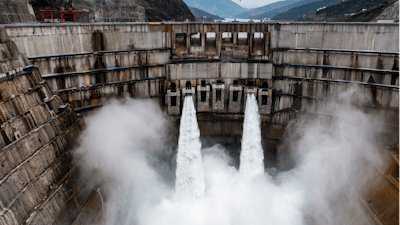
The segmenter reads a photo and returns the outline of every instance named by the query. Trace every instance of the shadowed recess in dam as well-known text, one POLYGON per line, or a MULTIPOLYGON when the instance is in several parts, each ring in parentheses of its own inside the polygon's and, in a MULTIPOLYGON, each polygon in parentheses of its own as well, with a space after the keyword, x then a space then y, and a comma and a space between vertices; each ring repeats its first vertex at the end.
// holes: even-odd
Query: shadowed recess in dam
POLYGON ((258 109, 258 105, 254 94, 248 94, 247 97, 243 130, 243 134, 241 151, 240 158, 240 172, 251 176, 260 174, 264 173, 264 155, 261 143, 261 134, 260 117, 258 109))
POLYGON ((178 146, 176 176, 176 192, 180 195, 189 195, 193 197, 203 197, 205 188, 204 181, 204 173, 202 163, 201 149, 200 136, 195 109, 192 96, 189 95, 185 97, 181 121, 180 122, 180 129, 178 146))
MULTIPOLYGON (((368 224, 365 210, 359 203, 359 190, 369 177, 369 170, 365 168, 365 163, 380 164, 380 159, 377 155, 376 133, 379 128, 376 116, 365 114, 348 104, 347 106, 332 104, 328 105, 333 116, 330 120, 316 119, 309 121, 297 121, 295 126, 289 126, 284 144, 285 149, 281 149, 287 159, 285 170, 262 173, 256 176, 244 176, 233 164, 233 160, 220 145, 201 149, 205 186, 204 197, 196 198, 175 191, 176 150, 168 146, 167 138, 171 132, 166 132, 171 126, 161 110, 152 101, 127 99, 122 102, 115 101, 105 106, 98 112, 87 119, 87 129, 75 158, 82 158, 88 170, 94 167, 104 176, 103 185, 110 192, 105 200, 105 209, 102 219, 103 224, 140 224, 144 225, 177 224, 187 225, 192 224, 212 225, 285 224, 289 225, 306 224, 368 224)), ((194 109, 187 113, 194 119, 194 109)), ((190 119, 190 124, 195 128, 195 122, 190 119)), ((186 119, 182 117, 182 123, 187 123, 186 119)), ((259 140, 254 136, 255 141, 259 140)))

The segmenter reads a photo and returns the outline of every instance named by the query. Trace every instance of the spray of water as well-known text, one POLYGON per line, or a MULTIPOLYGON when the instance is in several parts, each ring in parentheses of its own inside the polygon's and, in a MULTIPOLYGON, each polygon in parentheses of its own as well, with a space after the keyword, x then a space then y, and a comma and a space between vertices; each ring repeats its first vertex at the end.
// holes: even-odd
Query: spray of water
POLYGON ((264 156, 262 147, 261 142, 261 137, 260 116, 258 110, 258 105, 254 94, 248 94, 247 98, 243 128, 242 146, 241 150, 240 159, 240 173, 251 176, 263 174, 264 172, 264 156))
MULTIPOLYGON (((230 163, 231 159, 220 145, 199 151, 198 132, 193 103, 190 96, 185 101, 179 144, 179 151, 186 149, 196 149, 197 155, 186 153, 177 157, 178 164, 190 169, 179 172, 158 161, 152 149, 164 147, 161 140, 161 146, 153 146, 163 138, 163 131, 167 125, 160 109, 150 102, 142 102, 127 100, 125 104, 113 103, 104 107, 95 115, 87 120, 87 126, 77 158, 85 160, 81 165, 88 166, 96 165, 101 174, 108 178, 105 183, 109 185, 103 217, 103 224, 180 225, 251 225, 356 224, 368 224, 361 219, 368 217, 364 215, 365 209, 359 205, 359 189, 364 183, 359 179, 369 175, 363 166, 378 159, 375 154, 376 146, 377 117, 367 115, 357 109, 332 103, 330 111, 336 119, 330 121, 316 120, 297 121, 296 125, 285 132, 290 134, 283 141, 293 160, 292 166, 272 177, 266 172, 248 179, 230 163), (175 190, 197 187, 202 187, 193 193, 202 193, 205 186, 204 198, 193 198, 191 194, 181 194, 175 190), (201 162, 204 169, 204 186, 193 179, 203 180, 192 173, 201 167, 198 163, 194 169, 191 164, 201 162), (169 174, 170 179, 177 180, 176 187, 164 180, 165 174, 169 174)), ((256 116, 256 111, 248 113, 246 108, 246 125, 249 114, 256 116)), ((249 96, 249 105, 254 103, 249 96)), ((260 121, 254 118, 250 121, 260 121)), ((242 160, 243 165, 247 160, 242 160)))
POLYGON ((197 121, 196 112, 192 98, 192 96, 186 96, 185 98, 183 110, 180 125, 180 129, 178 147, 176 177, 176 190, 179 195, 190 195, 196 198, 203 197, 205 188, 204 179, 204 174, 202 162, 200 134, 197 121))

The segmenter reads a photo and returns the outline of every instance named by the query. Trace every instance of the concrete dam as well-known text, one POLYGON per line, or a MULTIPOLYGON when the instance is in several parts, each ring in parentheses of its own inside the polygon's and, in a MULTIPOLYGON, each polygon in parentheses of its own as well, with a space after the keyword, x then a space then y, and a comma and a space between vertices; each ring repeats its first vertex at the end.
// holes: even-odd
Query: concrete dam
MULTIPOLYGON (((181 149, 182 123, 179 127, 190 94, 194 109, 197 122, 202 148, 206 199, 217 190, 213 179, 215 158, 221 157, 229 162, 218 170, 231 174, 231 168, 238 168, 244 141, 242 136, 247 105, 257 104, 260 121, 260 141, 263 151, 266 174, 280 185, 260 184, 254 193, 271 201, 272 208, 264 208, 255 201, 250 204, 266 211, 265 217, 273 224, 399 224, 398 178, 399 106, 399 23, 255 23, 251 22, 205 23, 162 22, 158 23, 11 24, 0 26, 0 106, 1 132, 0 224, 161 224, 151 218, 168 214, 169 210, 182 208, 178 200, 166 203, 168 210, 160 206, 137 210, 128 201, 145 198, 135 191, 136 184, 126 185, 131 194, 120 196, 122 185, 114 185, 132 175, 134 183, 147 182, 155 175, 146 167, 126 166, 132 171, 144 171, 146 178, 131 173, 119 175, 115 165, 125 166, 124 159, 115 158, 117 154, 133 158, 137 165, 142 165, 141 156, 120 149, 127 147, 118 145, 129 132, 138 149, 155 149, 148 164, 157 164, 157 169, 150 169, 166 175, 168 170, 175 171, 176 149, 181 149), (294 195, 301 202, 271 199, 262 189, 280 196, 294 195), (330 190, 312 193, 292 191, 292 185, 307 189, 330 190), (91 150, 90 157, 84 156, 90 147, 88 140, 98 140, 97 150, 91 150), (129 124, 141 124, 142 132, 126 127, 126 132, 118 132, 129 124), (215 149, 222 148, 225 156, 210 156, 215 149), (153 137, 145 136, 147 126, 154 128, 153 137), (87 158, 95 158, 96 165, 89 168, 87 158), (152 141, 151 147, 138 142, 147 138, 152 141), (273 212, 274 205, 280 213, 286 212, 288 216, 273 212), (308 170, 311 160, 317 168, 308 170), (344 217, 328 216, 327 211, 344 217), (101 130, 113 131, 117 137, 112 133, 103 134, 101 130), (127 124, 113 121, 119 117, 127 124), (131 104, 130 108, 123 108, 120 104, 131 104), (114 163, 106 168, 107 160, 114 163), (125 199, 122 204, 114 199, 125 199), (159 146, 158 139, 165 141, 159 146), (154 102, 151 106, 144 102, 154 102)), ((164 177, 166 183, 148 183, 147 189, 167 186, 150 196, 157 196, 167 190, 175 178, 175 173, 164 177)), ((238 219, 229 211, 219 210, 229 207, 223 203, 217 211, 240 224, 260 224, 244 216, 238 219)), ((211 220, 206 209, 198 224, 232 224, 222 220, 211 220)), ((247 205, 240 198, 232 204, 247 205)), ((237 176, 225 175, 221 180, 237 176)), ((239 195, 234 190, 228 194, 239 195)))

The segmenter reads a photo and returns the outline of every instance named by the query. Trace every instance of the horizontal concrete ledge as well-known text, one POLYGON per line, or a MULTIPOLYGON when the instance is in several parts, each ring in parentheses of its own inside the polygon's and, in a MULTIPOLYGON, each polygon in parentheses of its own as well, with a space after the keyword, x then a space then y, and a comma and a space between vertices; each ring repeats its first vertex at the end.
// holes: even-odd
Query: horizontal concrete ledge
POLYGON ((276 66, 287 66, 306 67, 324 68, 333 69, 352 70, 364 71, 369 72, 380 73, 384 73, 399 74, 399 71, 393 70, 374 69, 368 68, 361 68, 349 67, 337 66, 327 65, 309 64, 299 64, 287 63, 284 63, 280 64, 273 64, 276 66))
POLYGON ((55 57, 59 57, 78 56, 83 55, 100 54, 98 55, 110 53, 131 52, 135 52, 152 51, 165 51, 172 50, 169 48, 153 48, 149 49, 135 49, 117 50, 103 51, 87 52, 69 53, 62 54, 48 55, 44 55, 34 56, 28 57, 29 60, 38 59, 51 58, 55 57))
POLYGON ((399 26, 399 22, 391 23, 386 23, 364 22, 298 22, 300 21, 292 22, 283 22, 279 21, 267 22, 257 22, 253 21, 245 22, 234 21, 226 22, 175 22, 171 21, 169 22, 115 22, 93 23, 23 23, 7 24, 3 24, 2 27, 10 28, 27 27, 50 27, 73 26, 101 26, 105 25, 109 26, 122 25, 181 25, 188 24, 186 25, 197 24, 213 25, 218 24, 218 25, 231 24, 263 24, 294 25, 306 25, 310 24, 312 25, 316 24, 327 25, 358 25, 362 26, 367 25, 386 25, 399 26))
POLYGON ((343 49, 333 49, 315 48, 299 48, 295 47, 297 48, 272 48, 271 51, 280 51, 291 50, 310 51, 326 51, 339 52, 362 53, 381 54, 390 54, 399 55, 399 52, 395 52, 379 51, 361 50, 343 49))
POLYGON ((93 87, 103 86, 108 85, 118 84, 129 83, 140 81, 151 80, 158 80, 163 79, 161 80, 167 79, 164 77, 156 77, 152 78, 143 78, 128 80, 119 81, 102 83, 98 83, 85 86, 79 87, 80 88, 75 87, 67 89, 61 89, 57 90, 58 93, 72 91, 89 89, 93 87))
POLYGON ((284 76, 280 77, 274 76, 273 79, 276 80, 288 79, 301 80, 309 80, 313 81, 313 80, 317 81, 334 82, 350 84, 371 86, 388 88, 393 89, 399 89, 399 86, 393 85, 386 85, 382 84, 370 83, 356 81, 340 80, 336 79, 318 78, 297 77, 284 76))
POLYGON ((169 64, 177 64, 194 63, 220 63, 223 61, 220 59, 184 59, 180 60, 172 59, 174 60, 168 63, 169 64))
POLYGON ((9 71, 4 74, 0 74, 0 82, 11 79, 18 76, 25 75, 31 73, 34 69, 38 70, 39 69, 35 66, 33 65, 29 65, 25 67, 20 67, 13 70, 9 71))
MULTIPOLYGON (((304 98, 311 99, 319 101, 328 101, 331 99, 327 98, 319 98, 312 96, 307 96, 299 95, 288 93, 274 93, 273 96, 290 96, 300 98, 304 98)), ((380 106, 366 104, 362 104, 358 103, 350 102, 350 104, 358 106, 374 108, 390 110, 395 111, 399 111, 399 108, 395 108, 380 106)), ((334 101, 340 103, 345 103, 342 101, 334 101)))
POLYGON ((123 67, 115 67, 99 69, 90 70, 82 71, 77 71, 64 73, 50 74, 42 75, 42 78, 46 79, 47 78, 59 77, 68 76, 73 76, 85 74, 91 74, 104 72, 115 71, 130 69, 152 68, 157 67, 163 67, 166 65, 162 64, 154 64, 152 65, 135 66, 123 67))
MULTIPOLYGON (((81 107, 77 108, 74 109, 74 111, 78 113, 81 112, 97 108, 101 107, 104 105, 101 103, 97 104, 95 104, 81 107)), ((129 97, 132 99, 144 99, 149 98, 164 97, 164 95, 163 94, 160 94, 156 95, 145 96, 133 97, 129 97)))
POLYGON ((247 59, 237 59, 231 60, 233 59, 228 60, 214 59, 187 59, 177 60, 175 59, 167 64, 167 65, 172 64, 178 64, 197 63, 272 63, 272 61, 268 60, 247 59))
POLYGON ((79 112, 86 111, 92 109, 98 108, 103 106, 103 104, 101 103, 97 104, 95 104, 81 107, 77 108, 74 109, 75 112, 79 112))
MULTIPOLYGON (((311 116, 320 116, 327 117, 336 118, 337 116, 329 114, 320 113, 304 111, 302 110, 287 109, 284 109, 277 111, 273 114, 277 114, 293 112, 295 113, 307 115, 308 114, 311 116)), ((390 129, 392 130, 399 131, 399 127, 392 126, 388 125, 383 125, 386 129, 390 129)), ((272 124, 282 125, 283 126, 287 126, 287 124, 273 123, 272 124)), ((293 126, 297 126, 299 125, 295 125, 293 126)))

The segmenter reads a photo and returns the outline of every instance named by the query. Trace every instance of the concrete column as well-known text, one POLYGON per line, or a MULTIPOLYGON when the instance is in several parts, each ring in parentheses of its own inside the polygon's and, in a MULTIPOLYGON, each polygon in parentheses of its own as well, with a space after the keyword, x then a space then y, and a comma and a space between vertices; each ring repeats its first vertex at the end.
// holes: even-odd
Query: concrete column
POLYGON ((221 57, 222 40, 222 33, 220 32, 216 32, 216 51, 219 58, 221 57))
POLYGON ((238 32, 232 32, 233 44, 235 46, 239 45, 238 44, 238 32))
POLYGON ((232 113, 238 113, 242 111, 242 107, 241 106, 243 90, 242 86, 236 85, 231 85, 230 88, 229 100, 229 104, 228 111, 232 113), (234 92, 237 92, 238 96, 237 97, 237 101, 233 101, 233 98, 234 92))
POLYGON ((170 91, 172 90, 167 90, 166 99, 165 99, 167 106, 167 111, 169 115, 180 115, 180 90, 176 90, 175 92, 170 91), (172 103, 171 99, 172 97, 176 97, 176 105, 174 106, 172 106, 172 103))
POLYGON ((190 54, 190 33, 188 34, 187 32, 186 35, 186 47, 188 54, 190 54))
POLYGON ((268 60, 269 60, 270 48, 270 32, 264 32, 264 51, 265 59, 268 60))
POLYGON ((206 33, 202 32, 200 33, 201 37, 201 41, 202 53, 205 54, 206 42, 206 33))
POLYGON ((213 111, 217 112, 221 112, 225 111, 225 85, 223 84, 213 84, 212 87, 213 88, 212 93, 213 91, 212 100, 212 105, 213 111), (221 92, 221 96, 220 101, 217 101, 217 90, 221 92))
POLYGON ((176 33, 172 33, 171 36, 171 44, 172 52, 174 52, 176 48, 176 33))
POLYGON ((207 85, 204 87, 200 85, 198 85, 197 88, 197 112, 209 112, 210 110, 210 87, 211 86, 207 85), (203 101, 201 101, 201 94, 202 92, 206 92, 206 99, 203 103, 203 101))
POLYGON ((272 102, 272 88, 262 88, 258 90, 258 97, 259 113, 262 114, 271 114, 272 102), (265 99, 265 97, 267 101, 266 104, 263 104, 263 99, 265 99))
POLYGON ((251 57, 253 49, 253 44, 254 34, 255 33, 252 32, 248 33, 248 38, 249 54, 251 57))

